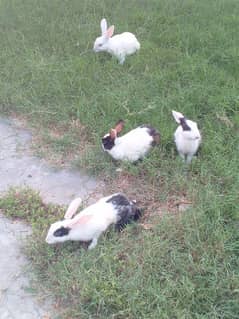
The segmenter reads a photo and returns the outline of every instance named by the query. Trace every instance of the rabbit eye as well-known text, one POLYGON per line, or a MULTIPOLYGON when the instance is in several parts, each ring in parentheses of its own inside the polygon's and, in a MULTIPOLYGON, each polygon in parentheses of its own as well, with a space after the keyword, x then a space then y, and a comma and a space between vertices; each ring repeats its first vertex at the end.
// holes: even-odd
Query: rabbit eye
POLYGON ((69 234, 70 228, 68 227, 63 227, 62 225, 62 227, 56 230, 53 234, 53 236, 58 237, 62 237, 69 234))

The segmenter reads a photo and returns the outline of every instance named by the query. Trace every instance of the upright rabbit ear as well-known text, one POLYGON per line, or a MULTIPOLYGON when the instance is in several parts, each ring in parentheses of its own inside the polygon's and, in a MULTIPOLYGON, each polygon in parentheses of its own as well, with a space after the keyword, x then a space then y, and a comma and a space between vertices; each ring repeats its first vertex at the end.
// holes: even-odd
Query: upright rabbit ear
POLYGON ((105 18, 104 17, 101 21, 100 26, 101 24, 101 30, 103 36, 106 32, 107 30, 107 22, 105 18))
POLYGON ((124 125, 124 121, 123 120, 119 120, 116 125, 115 128, 116 132, 119 133, 122 131, 124 125))
POLYGON ((180 119, 184 118, 184 115, 179 112, 177 112, 173 110, 172 109, 172 114, 176 122, 180 124, 180 122, 181 124, 180 119))
POLYGON ((77 198, 73 200, 70 204, 64 216, 65 219, 71 219, 74 215, 76 212, 78 208, 81 204, 82 203, 82 199, 81 198, 77 198))
POLYGON ((117 136, 117 131, 114 129, 110 129, 110 137, 113 141, 117 136))
POLYGON ((107 37, 109 38, 113 36, 114 32, 114 25, 110 26, 106 32, 107 37))

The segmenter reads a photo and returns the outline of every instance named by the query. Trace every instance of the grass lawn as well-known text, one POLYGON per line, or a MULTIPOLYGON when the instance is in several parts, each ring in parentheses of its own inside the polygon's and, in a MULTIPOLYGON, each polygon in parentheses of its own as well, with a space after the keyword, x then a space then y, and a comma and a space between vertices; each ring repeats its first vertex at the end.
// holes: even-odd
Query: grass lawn
POLYGON ((62 305, 59 318, 136 319, 184 319, 230 319, 239 317, 239 204, 239 36, 239 0, 150 0, 113 1, 101 0, 1 0, 0 5, 0 114, 22 118, 38 133, 38 142, 34 146, 39 155, 65 158, 72 164, 108 179, 112 192, 122 189, 122 180, 128 182, 123 190, 137 198, 147 214, 146 222, 155 224, 150 231, 135 225, 130 227, 120 236, 110 231, 102 237, 96 249, 90 252, 80 249, 78 244, 67 243, 60 247, 48 247, 43 241, 48 224, 62 214, 61 208, 43 206, 39 196, 29 190, 16 191, 11 189, 0 201, 0 207, 8 216, 18 216, 26 219, 34 226, 34 235, 27 250, 39 280, 62 305), (126 123, 125 131, 144 123, 154 125, 161 132, 161 142, 144 161, 135 166, 128 163, 122 164, 124 171, 119 174, 115 172, 116 164, 101 150, 100 139, 122 117, 126 123), (105 16, 109 23, 115 25, 116 32, 133 31, 142 45, 138 54, 127 58, 123 67, 108 54, 95 54, 92 50, 94 40, 100 33, 100 19, 105 16), (184 113, 189 118, 197 121, 202 133, 203 141, 198 157, 192 164, 186 174, 182 163, 175 150, 172 136, 176 126, 171 114, 172 109, 184 113), (158 214, 166 203, 174 202, 183 198, 192 202, 190 209, 180 214, 158 214))

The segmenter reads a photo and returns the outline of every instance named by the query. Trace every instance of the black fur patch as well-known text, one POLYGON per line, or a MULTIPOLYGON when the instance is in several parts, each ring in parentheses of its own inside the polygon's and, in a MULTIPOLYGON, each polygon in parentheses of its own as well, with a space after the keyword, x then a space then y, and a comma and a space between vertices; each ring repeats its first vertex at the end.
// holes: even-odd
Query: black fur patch
POLYGON ((61 227, 54 232, 53 235, 56 237, 62 237, 69 234, 70 230, 70 228, 68 227, 62 227, 64 226, 61 227))
POLYGON ((186 118, 184 117, 182 118, 180 118, 180 123, 183 129, 183 131, 191 131, 191 129, 188 125, 186 121, 186 118))
POLYGON ((135 205, 131 203, 131 207, 127 207, 124 209, 120 211, 120 219, 115 225, 115 229, 118 231, 122 231, 126 226, 126 225, 136 221, 142 216, 140 209, 138 209, 135 205))
POLYGON ((135 204, 136 203, 131 202, 122 194, 118 194, 113 196, 109 199, 106 201, 111 203, 114 205, 118 212, 119 219, 117 223, 115 224, 115 228, 117 231, 121 231, 126 225, 134 221, 137 221, 141 216, 141 212, 135 204))
POLYGON ((108 136, 102 138, 102 144, 104 149, 107 150, 111 150, 115 144, 114 139, 111 138, 109 134, 108 136))
POLYGON ((118 194, 113 196, 105 202, 110 203, 111 203, 115 206, 126 206, 130 205, 130 203, 128 199, 122 194, 118 194))
POLYGON ((139 126, 143 128, 144 127, 148 129, 148 131, 149 135, 153 137, 153 141, 152 141, 151 145, 154 146, 159 143, 160 137, 160 133, 154 128, 149 125, 141 125, 143 126, 139 126))

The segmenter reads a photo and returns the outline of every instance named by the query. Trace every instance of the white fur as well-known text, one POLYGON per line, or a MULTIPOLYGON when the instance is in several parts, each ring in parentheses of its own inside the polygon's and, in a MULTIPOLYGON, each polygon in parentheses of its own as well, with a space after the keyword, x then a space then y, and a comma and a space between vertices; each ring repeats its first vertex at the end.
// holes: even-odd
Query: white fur
POLYGON ((184 115, 182 113, 174 111, 175 110, 172 110, 172 114, 175 120, 179 125, 180 123, 180 118, 184 118, 184 115))
MULTIPOLYGON (((192 129, 189 131, 185 131, 183 130, 181 125, 179 125, 174 134, 174 139, 179 155, 187 162, 185 163, 190 163, 194 155, 197 151, 201 142, 201 135, 197 126, 197 123, 187 119, 186 120, 187 125, 192 129)), ((171 111, 177 123, 180 123, 180 118, 181 118, 185 117, 180 113, 175 111, 171 111)))
POLYGON ((133 54, 138 50, 140 49, 140 44, 134 34, 129 32, 126 32, 110 37, 107 34, 107 23, 105 19, 101 19, 101 27, 102 35, 95 40, 94 47, 94 51, 96 52, 100 52, 104 51, 109 53, 112 55, 116 56, 119 61, 120 64, 123 64, 127 55, 129 55, 133 54))
MULTIPOLYGON (((57 221, 51 225, 46 238, 46 243, 51 244, 68 241, 68 240, 77 241, 88 241, 92 240, 92 242, 88 248, 88 249, 92 249, 97 245, 97 241, 100 235, 107 229, 109 225, 118 221, 117 211, 110 201, 108 204, 106 201, 113 196, 118 194, 114 194, 103 198, 94 204, 86 208, 76 215, 71 219, 66 219, 62 221, 57 221), (58 237, 54 236, 54 232, 62 226, 70 228, 70 233, 62 237, 58 237), (90 217, 89 221, 79 223, 83 216, 90 217)), ((77 209, 77 205, 73 204, 76 211, 77 209)), ((75 204, 77 200, 76 198, 75 204)), ((77 202, 80 203, 80 201, 77 202)))
POLYGON ((111 150, 103 149, 106 151, 116 160, 122 160, 134 162, 141 158, 143 158, 152 147, 153 138, 148 132, 148 128, 144 127, 137 127, 124 135, 120 137, 115 137, 115 144, 111 150))

